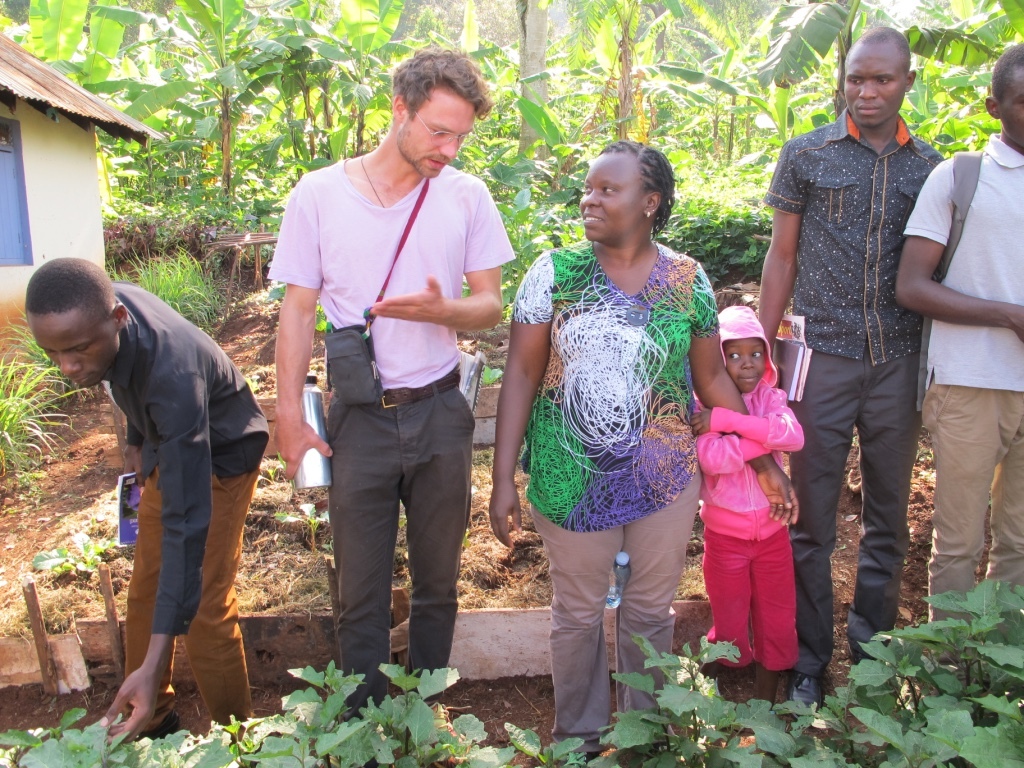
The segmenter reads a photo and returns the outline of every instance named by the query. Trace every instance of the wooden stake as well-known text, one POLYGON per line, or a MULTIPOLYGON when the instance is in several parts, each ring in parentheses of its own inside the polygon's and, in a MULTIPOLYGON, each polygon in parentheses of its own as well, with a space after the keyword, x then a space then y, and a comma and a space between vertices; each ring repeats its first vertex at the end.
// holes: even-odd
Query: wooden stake
POLYGON ((109 565, 102 563, 99 568, 100 585, 104 600, 107 630, 110 642, 117 683, 123 682, 125 669, 125 660, 119 620, 110 573, 109 565))
POLYGON ((341 610, 340 603, 340 589, 333 556, 329 555, 324 555, 324 561, 328 571, 328 582, 332 611, 334 635, 333 641, 332 656, 338 663, 338 640, 337 636, 341 610))
POLYGON ((50 650, 35 583, 32 575, 26 575, 23 580, 23 592, 27 607, 44 689, 48 695, 58 695, 58 688, 56 670, 50 650))

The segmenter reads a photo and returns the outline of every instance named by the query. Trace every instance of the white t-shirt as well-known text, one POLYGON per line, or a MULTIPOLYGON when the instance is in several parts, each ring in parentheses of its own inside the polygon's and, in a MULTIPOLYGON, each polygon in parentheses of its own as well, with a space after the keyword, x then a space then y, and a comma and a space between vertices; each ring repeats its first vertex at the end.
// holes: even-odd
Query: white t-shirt
MULTIPOLYGON (((1024 303, 1024 231, 1021 227, 1021 208, 1024 197, 1024 157, 993 135, 984 153, 978 186, 965 221, 962 236, 943 284, 963 294, 990 300, 1019 304, 1024 303)), ((1009 329, 954 324, 935 320, 932 325, 928 358, 929 378, 941 384, 1016 391, 1024 391, 1024 343, 1009 329)), ((943 244, 947 243, 952 217, 953 160, 947 160, 935 168, 925 183, 905 231, 906 236, 920 236, 943 244)))
MULTIPOLYGON (((363 322, 362 310, 374 303, 392 265, 397 245, 421 190, 422 183, 390 209, 374 205, 353 187, 340 162, 330 167, 306 174, 292 192, 285 213, 269 275, 271 279, 320 291, 320 302, 329 321, 338 328, 363 322)), ((446 297, 462 297, 463 274, 498 267, 515 256, 496 207, 483 181, 447 166, 431 184, 391 277, 386 298, 424 290, 429 274, 437 278, 446 297)), ((378 317, 370 330, 384 388, 424 386, 449 372, 459 360, 455 331, 439 325, 378 317)))

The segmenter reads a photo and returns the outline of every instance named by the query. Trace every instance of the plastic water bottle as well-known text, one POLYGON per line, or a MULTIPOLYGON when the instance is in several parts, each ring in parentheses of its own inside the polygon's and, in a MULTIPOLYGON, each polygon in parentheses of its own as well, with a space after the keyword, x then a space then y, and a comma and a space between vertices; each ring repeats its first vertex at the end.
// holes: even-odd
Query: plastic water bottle
MULTIPOLYGON (((309 449, 304 456, 294 477, 295 488, 304 489, 330 486, 332 479, 330 458, 323 455, 315 449, 309 449)), ((312 427, 323 440, 327 440, 326 425, 323 404, 323 394, 317 385, 317 375, 311 371, 307 376, 302 395, 301 409, 304 421, 312 427)))
POLYGON ((624 551, 620 551, 616 556, 612 570, 611 581, 606 601, 607 608, 616 608, 620 605, 624 589, 631 573, 631 567, 628 553, 624 551))

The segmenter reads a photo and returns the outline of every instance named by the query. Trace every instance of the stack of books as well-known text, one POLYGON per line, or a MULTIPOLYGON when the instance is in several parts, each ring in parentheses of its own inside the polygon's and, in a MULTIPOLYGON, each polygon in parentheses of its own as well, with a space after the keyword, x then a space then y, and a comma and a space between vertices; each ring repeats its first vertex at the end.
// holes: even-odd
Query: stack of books
POLYGON ((779 372, 779 381, 777 386, 785 391, 790 401, 800 401, 803 395, 809 364, 813 350, 806 345, 805 334, 805 317, 786 314, 782 318, 773 351, 773 360, 779 372))

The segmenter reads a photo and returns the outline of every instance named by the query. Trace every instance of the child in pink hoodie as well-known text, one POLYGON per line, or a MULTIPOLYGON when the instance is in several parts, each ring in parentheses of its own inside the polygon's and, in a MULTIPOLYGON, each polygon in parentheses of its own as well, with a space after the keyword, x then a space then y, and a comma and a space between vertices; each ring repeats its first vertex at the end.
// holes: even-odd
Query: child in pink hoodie
POLYGON ((776 388, 777 372, 770 355, 770 349, 754 311, 744 305, 726 308, 719 314, 722 348, 728 373, 742 394, 749 416, 721 408, 696 412, 690 421, 697 438, 698 459, 703 473, 701 515, 705 526, 704 579, 713 614, 713 626, 707 635, 710 642, 731 642, 741 651, 737 662, 721 661, 724 665, 740 667, 754 661, 756 670, 755 697, 774 702, 780 672, 791 668, 798 656, 793 556, 787 526, 795 521, 797 515, 784 510, 773 519, 769 503, 747 461, 770 452, 781 466, 781 451, 799 450, 803 445, 803 431, 788 406, 785 392, 776 388))

